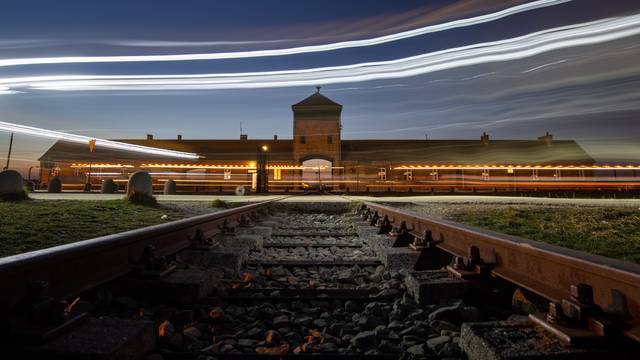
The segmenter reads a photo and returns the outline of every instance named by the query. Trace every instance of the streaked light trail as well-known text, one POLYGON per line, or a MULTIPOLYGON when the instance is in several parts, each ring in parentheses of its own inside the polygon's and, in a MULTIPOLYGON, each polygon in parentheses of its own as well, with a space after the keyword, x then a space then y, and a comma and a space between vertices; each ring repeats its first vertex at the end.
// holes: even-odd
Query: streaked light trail
POLYGON ((191 54, 147 55, 119 56, 86 56, 27 58, 5 59, 0 60, 0 67, 45 64, 82 63, 134 62, 154 62, 208 60, 246 58, 289 55, 329 51, 342 49, 377 45, 437 32, 480 24, 493 21, 516 14, 541 8, 562 4, 573 0, 539 0, 526 3, 493 13, 429 26, 374 38, 333 43, 281 49, 273 49, 249 51, 191 54))
POLYGON ((67 141, 78 143, 88 144, 90 140, 96 139, 95 146, 109 148, 119 150, 142 153, 169 157, 191 159, 199 159, 198 155, 194 153, 183 152, 150 147, 124 143, 78 135, 49 130, 33 127, 4 122, 0 122, 0 131, 4 131, 34 136, 67 141))
POLYGON ((514 38, 453 48, 390 61, 374 62, 331 67, 277 71, 234 73, 179 75, 80 75, 23 77, 0 79, 0 86, 49 90, 157 90, 180 89, 232 89, 281 87, 344 83, 410 77, 460 67, 520 59, 555 50, 602 43, 640 34, 640 14, 613 18, 549 29, 514 38))

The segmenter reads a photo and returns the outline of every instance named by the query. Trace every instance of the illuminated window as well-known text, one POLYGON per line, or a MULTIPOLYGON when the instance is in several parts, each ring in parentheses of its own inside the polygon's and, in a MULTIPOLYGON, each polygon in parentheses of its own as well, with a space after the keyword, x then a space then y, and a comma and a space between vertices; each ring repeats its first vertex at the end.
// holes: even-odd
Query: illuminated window
POLYGON ((327 142, 328 144, 332 144, 333 142, 332 136, 330 135, 328 135, 327 138, 327 142))
POLYGON ((231 178, 231 170, 229 169, 225 169, 224 172, 224 180, 230 180, 231 178))
POLYGON ((306 136, 300 136, 300 143, 302 144, 306 144, 306 136))
POLYGON ((386 181, 387 179, 387 169, 385 168, 379 168, 378 171, 378 179, 381 181, 386 181))
POLYGON ((274 169, 274 174, 273 176, 274 180, 281 180, 281 169, 277 168, 274 169))
POLYGON ((405 181, 412 181, 413 179, 413 173, 412 169, 408 169, 403 173, 405 181))

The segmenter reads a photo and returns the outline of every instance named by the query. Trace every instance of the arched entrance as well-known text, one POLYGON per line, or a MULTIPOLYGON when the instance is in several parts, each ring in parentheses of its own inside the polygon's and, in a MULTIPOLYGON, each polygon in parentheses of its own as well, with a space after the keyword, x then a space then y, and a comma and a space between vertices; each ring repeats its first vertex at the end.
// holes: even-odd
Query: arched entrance
POLYGON ((313 188, 317 188, 317 189, 330 187, 332 179, 332 162, 328 160, 315 158, 316 159, 309 159, 302 162, 303 169, 302 172, 302 179, 304 183, 313 188))

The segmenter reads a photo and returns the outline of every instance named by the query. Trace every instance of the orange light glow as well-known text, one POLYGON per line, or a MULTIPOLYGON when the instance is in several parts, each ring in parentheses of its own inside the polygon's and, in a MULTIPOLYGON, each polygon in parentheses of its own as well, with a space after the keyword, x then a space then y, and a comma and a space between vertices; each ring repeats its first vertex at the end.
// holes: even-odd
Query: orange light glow
POLYGON ((74 163, 69 167, 74 168, 90 168, 88 167, 96 168, 132 168, 135 166, 131 165, 118 164, 100 163, 89 164, 87 163, 74 163))
POLYGON ((170 324, 168 320, 165 320, 159 325, 158 330, 158 336, 160 337, 164 337, 166 334, 166 329, 169 324, 170 324))

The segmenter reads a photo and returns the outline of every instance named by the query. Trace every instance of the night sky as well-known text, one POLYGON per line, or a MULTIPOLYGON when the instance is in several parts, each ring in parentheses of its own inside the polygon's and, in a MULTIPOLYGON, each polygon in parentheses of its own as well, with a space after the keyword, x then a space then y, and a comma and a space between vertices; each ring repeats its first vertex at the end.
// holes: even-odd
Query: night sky
MULTIPOLYGON (((640 159, 640 39, 639 0, 573 0, 470 26, 454 28, 375 45, 289 55, 183 61, 94 62, 2 66, 2 60, 65 57, 231 53, 243 51, 283 49, 375 38, 433 25, 482 16, 527 3, 523 1, 409 1, 332 0, 316 1, 160 1, 21 1, 3 0, 0 9, 0 121, 105 138, 143 138, 148 132, 159 138, 172 138, 181 133, 185 139, 238 139, 240 122, 250 138, 292 138, 291 105, 314 93, 314 85, 322 85, 322 92, 343 106, 343 139, 425 139, 478 139, 484 130, 494 138, 534 139, 548 131, 561 139, 576 139, 595 158, 604 163, 640 159), (537 39, 545 34, 558 37, 549 43, 576 37, 592 43, 575 45, 569 41, 550 50, 509 58, 511 47, 489 61, 473 54, 469 63, 458 63, 459 57, 443 58, 441 68, 413 64, 418 74, 398 71, 395 65, 379 63, 419 56, 439 56, 458 48, 526 36, 537 39), (596 40, 590 29, 618 21, 628 21, 628 32, 611 39, 596 40), (90 86, 69 87, 45 80, 48 76, 85 75, 90 86), (359 68, 376 75, 375 80, 346 78, 361 70, 336 70, 341 66, 376 62, 359 68), (216 74, 208 80, 232 79, 231 85, 204 85, 185 75, 216 74), (105 82, 95 76, 132 75, 135 81, 105 82), (312 73, 292 73, 281 76, 271 72, 314 69, 312 73), (164 79, 150 84, 138 76, 157 75, 164 79), (165 75, 183 75, 179 84, 165 75)), ((17 134, 12 163, 22 169, 32 164, 54 141, 17 134)), ((0 132, 0 163, 3 167, 10 134, 0 132)), ((525 38, 508 43, 515 45, 526 43, 525 38)), ((617 34, 613 29, 600 34, 617 34)), ((486 44, 481 49, 495 49, 486 44)))

